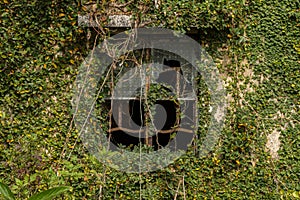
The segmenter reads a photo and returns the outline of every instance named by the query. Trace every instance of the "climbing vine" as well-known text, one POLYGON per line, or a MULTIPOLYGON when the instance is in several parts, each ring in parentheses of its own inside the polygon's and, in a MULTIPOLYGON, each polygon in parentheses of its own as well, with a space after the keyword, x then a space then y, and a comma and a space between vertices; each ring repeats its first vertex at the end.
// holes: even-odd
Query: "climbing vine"
MULTIPOLYGON (((0 182, 7 184, 18 198, 23 199, 39 191, 61 185, 72 186, 73 190, 65 194, 65 199, 250 199, 291 199, 300 197, 299 173, 300 93, 300 28, 300 6, 298 1, 224 0, 193 1, 189 0, 95 1, 25 1, 3 0, 0 4, 0 37, 0 182), (111 20, 110 15, 118 15, 132 16, 132 27, 142 27, 161 26, 183 32, 195 38, 212 57, 218 68, 227 90, 228 110, 225 125, 218 143, 210 154, 203 158, 199 158, 192 147, 186 154, 165 169, 155 172, 139 174, 126 174, 103 165, 90 155, 84 147, 73 124, 72 107, 72 88, 80 65, 91 49, 106 38, 117 33, 117 29, 108 27, 111 20), (79 25, 77 21, 79 15, 89 15, 96 25, 88 27, 79 25)), ((206 96, 201 103, 207 105, 206 96)), ((200 127, 200 131, 205 131, 205 127, 200 127)))

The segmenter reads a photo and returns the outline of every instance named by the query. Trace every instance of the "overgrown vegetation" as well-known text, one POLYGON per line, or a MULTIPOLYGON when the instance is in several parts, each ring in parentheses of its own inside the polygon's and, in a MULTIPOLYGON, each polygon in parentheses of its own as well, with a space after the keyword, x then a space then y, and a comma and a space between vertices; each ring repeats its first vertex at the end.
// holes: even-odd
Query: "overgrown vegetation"
MULTIPOLYGON (((27 200, 50 200, 59 195, 71 189, 71 188, 65 186, 61 186, 61 187, 52 188, 41 192, 33 195, 27 200)), ((14 195, 7 185, 4 184, 0 182, 0 191, 1 197, 5 199, 6 200, 15 200, 15 196, 14 195)))
POLYGON ((65 195, 65 199, 241 199, 288 199, 299 198, 300 194, 299 174, 300 112, 300 5, 299 1, 282 1, 240 0, 236 1, 210 0, 197 2, 188 0, 160 1, 155 6, 153 1, 99 1, 98 5, 87 2, 59 1, 18 1, 2 0, 0 4, 1 11, 0 25, 0 152, 0 182, 6 183, 21 200, 39 191, 61 185, 72 186, 73 190, 65 195), (110 168, 100 163, 86 151, 79 139, 78 132, 73 126, 71 110, 72 86, 78 71, 78 67, 94 44, 113 33, 111 29, 104 28, 110 14, 133 14, 136 27, 160 25, 183 32, 189 32, 192 27, 200 30, 197 36, 200 43, 213 58, 226 84, 229 104, 226 123, 220 139, 213 152, 201 159, 192 150, 165 169, 155 172, 139 174, 127 174, 110 168), (77 13, 86 14, 90 12, 101 17, 100 28, 77 27, 77 13), (280 148, 277 154, 265 147, 271 134, 275 135, 280 134, 280 148))

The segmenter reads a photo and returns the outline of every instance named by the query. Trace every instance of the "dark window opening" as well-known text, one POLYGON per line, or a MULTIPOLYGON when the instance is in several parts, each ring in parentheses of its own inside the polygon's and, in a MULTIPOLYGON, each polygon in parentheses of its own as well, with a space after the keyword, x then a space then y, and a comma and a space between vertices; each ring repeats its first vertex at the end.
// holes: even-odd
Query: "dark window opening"
POLYGON ((179 106, 174 101, 162 100, 158 100, 155 102, 156 106, 154 110, 152 110, 156 113, 152 116, 152 120, 148 124, 150 124, 156 128, 158 132, 154 132, 155 129, 150 130, 146 128, 146 115, 149 114, 145 110, 146 107, 144 102, 137 99, 129 100, 129 111, 130 117, 126 116, 122 110, 126 102, 121 100, 117 101, 114 101, 113 105, 118 111, 121 115, 113 117, 110 132, 108 133, 108 137, 112 143, 118 146, 123 146, 133 148, 141 143, 142 144, 147 144, 148 146, 152 146, 154 150, 157 150, 168 145, 171 139, 176 135, 176 131, 172 129, 179 126, 177 125, 180 121, 178 113, 179 106), (163 112, 163 116, 161 115, 163 112))
MULTIPOLYGON (((158 62, 164 65, 163 71, 156 75, 155 74, 157 83, 146 83, 145 88, 136 90, 138 94, 134 96, 128 96, 125 90, 121 98, 110 98, 106 99, 106 107, 109 111, 107 117, 109 123, 109 127, 107 133, 107 137, 113 145, 109 146, 111 150, 117 150, 116 147, 124 147, 132 150, 137 146, 141 144, 151 147, 156 151, 167 146, 173 149, 186 149, 191 142, 193 138, 195 119, 194 113, 196 106, 196 102, 195 98, 189 98, 190 89, 186 89, 185 80, 181 77, 188 75, 187 81, 192 84, 193 78, 193 71, 189 71, 191 67, 187 61, 183 60, 180 61, 172 55, 166 58, 169 53, 156 50, 149 49, 157 60, 153 62, 158 62), (190 116, 181 116, 181 105, 185 103, 185 109, 189 109, 190 116), (144 96, 139 92, 147 90, 147 101, 145 101, 144 96), (152 86, 160 88, 158 90, 151 90, 152 86), (150 107, 148 97, 152 98, 150 107), (181 66, 184 62, 184 68, 181 66)), ((136 86, 127 84, 129 91, 136 86)))

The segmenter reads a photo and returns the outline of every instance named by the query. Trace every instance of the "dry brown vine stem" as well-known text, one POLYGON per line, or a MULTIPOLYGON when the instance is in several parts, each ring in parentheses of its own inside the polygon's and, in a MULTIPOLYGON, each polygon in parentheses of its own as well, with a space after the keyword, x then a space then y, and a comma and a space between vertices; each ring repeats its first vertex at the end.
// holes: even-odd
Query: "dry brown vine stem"
POLYGON ((125 7, 129 5, 134 2, 134 0, 130 0, 132 1, 129 1, 125 3, 121 4, 117 4, 113 2, 111 4, 112 7, 120 8, 125 7))
POLYGON ((185 180, 184 179, 184 174, 182 178, 182 179, 179 180, 176 192, 174 198, 174 200, 177 200, 177 198, 179 191, 180 186, 182 183, 183 191, 183 199, 186 200, 185 183, 184 185, 185 180))
POLYGON ((184 176, 183 174, 182 182, 183 186, 183 190, 184 200, 186 200, 186 196, 185 187, 185 183, 184 176))
MULTIPOLYGON (((156 130, 157 133, 166 134, 172 133, 176 131, 179 131, 192 134, 193 132, 193 130, 182 128, 172 128, 174 129, 164 130, 156 130)), ((117 128, 112 128, 108 130, 110 132, 121 131, 133 133, 140 133, 142 131, 146 131, 143 128, 138 130, 130 129, 122 127, 115 127, 117 128)))
MULTIPOLYGON (((73 127, 73 122, 74 124, 75 117, 78 111, 79 100, 78 102, 77 100, 75 110, 71 120, 70 124, 68 128, 68 131, 66 139, 62 150, 60 156, 59 160, 61 160, 64 156, 64 155, 66 148, 68 141, 69 143, 69 137, 71 136, 69 136, 73 127)), ((96 42, 98 35, 97 35, 94 42, 94 47, 92 51, 92 56, 93 54, 96 46, 96 42)), ((84 88, 81 88, 79 96, 79 98, 81 98, 84 88)), ((90 63, 87 68, 87 72, 89 69, 90 65, 90 63)), ((74 147, 77 142, 78 138, 77 138, 74 145, 74 147)), ((87 76, 86 76, 84 81, 86 82, 87 78, 87 76)), ((89 62, 89 63, 91 62, 91 58, 89 62)))
MULTIPOLYGON (((109 77, 109 75, 113 67, 111 66, 106 75, 104 80, 99 89, 96 95, 98 97, 100 94, 103 88, 109 77)), ((91 106, 91 108, 88 114, 87 118, 84 123, 82 127, 85 127, 87 120, 91 114, 92 109, 96 102, 96 100, 94 100, 91 106)), ((92 54, 93 55, 93 54, 96 48, 96 43, 98 35, 97 35, 95 40, 94 42, 94 46, 92 50, 92 54)), ((114 53, 114 52, 111 48, 110 55, 113 58, 117 57, 116 56, 114 53)), ((80 102, 77 102, 75 114, 74 115, 72 121, 73 123, 78 107, 78 103, 80 102)), ((127 45, 128 45, 131 38, 129 38, 124 42, 126 46, 127 45)), ((75 146, 77 144, 79 137, 77 137, 76 141, 75 141, 73 146, 75 146)), ((80 137, 83 131, 83 128, 81 128, 81 130, 79 131, 79 135, 80 137)), ((83 88, 82 88, 80 93, 79 98, 80 99, 82 95, 83 88)), ((68 159, 69 159, 72 153, 74 148, 73 148, 68 157, 68 159)), ((89 66, 90 66, 91 61, 93 56, 92 56, 91 57, 89 61, 89 66)), ((106 52, 108 52, 108 47, 106 44, 106 52)), ((87 67, 87 76, 88 74, 89 67, 87 67)), ((63 153, 65 148, 64 148, 61 154, 61 157, 63 153)), ((67 143, 68 139, 67 137, 65 145, 67 143)), ((124 50, 125 49, 128 47, 124 46, 124 50)), ((85 77, 85 81, 86 83, 86 79, 85 77)))
POLYGON ((180 186, 182 182, 181 178, 178 183, 177 189, 174 197, 174 200, 177 200, 177 198, 179 191, 180 186))

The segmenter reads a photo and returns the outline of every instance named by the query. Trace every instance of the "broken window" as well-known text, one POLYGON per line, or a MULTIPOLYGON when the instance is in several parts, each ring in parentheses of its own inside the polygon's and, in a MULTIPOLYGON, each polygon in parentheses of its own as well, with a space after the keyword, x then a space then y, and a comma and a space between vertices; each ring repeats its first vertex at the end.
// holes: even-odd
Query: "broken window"
POLYGON ((172 53, 156 49, 144 49, 138 51, 132 52, 131 56, 135 58, 134 62, 128 56, 126 61, 122 61, 115 63, 116 67, 111 68, 110 76, 108 97, 102 105, 105 105, 107 115, 106 119, 108 123, 107 133, 107 137, 111 142, 117 146, 128 147, 132 149, 136 146, 143 144, 153 148, 155 150, 163 148, 168 145, 172 149, 185 148, 191 142, 193 135, 193 130, 196 120, 196 97, 193 93, 192 88, 194 81, 195 72, 191 64, 179 56, 172 53), (117 84, 121 85, 117 95, 113 94, 117 84), (141 74, 141 68, 140 64, 144 65, 145 69, 143 76, 141 74), (183 117, 183 109, 188 115, 183 117))

